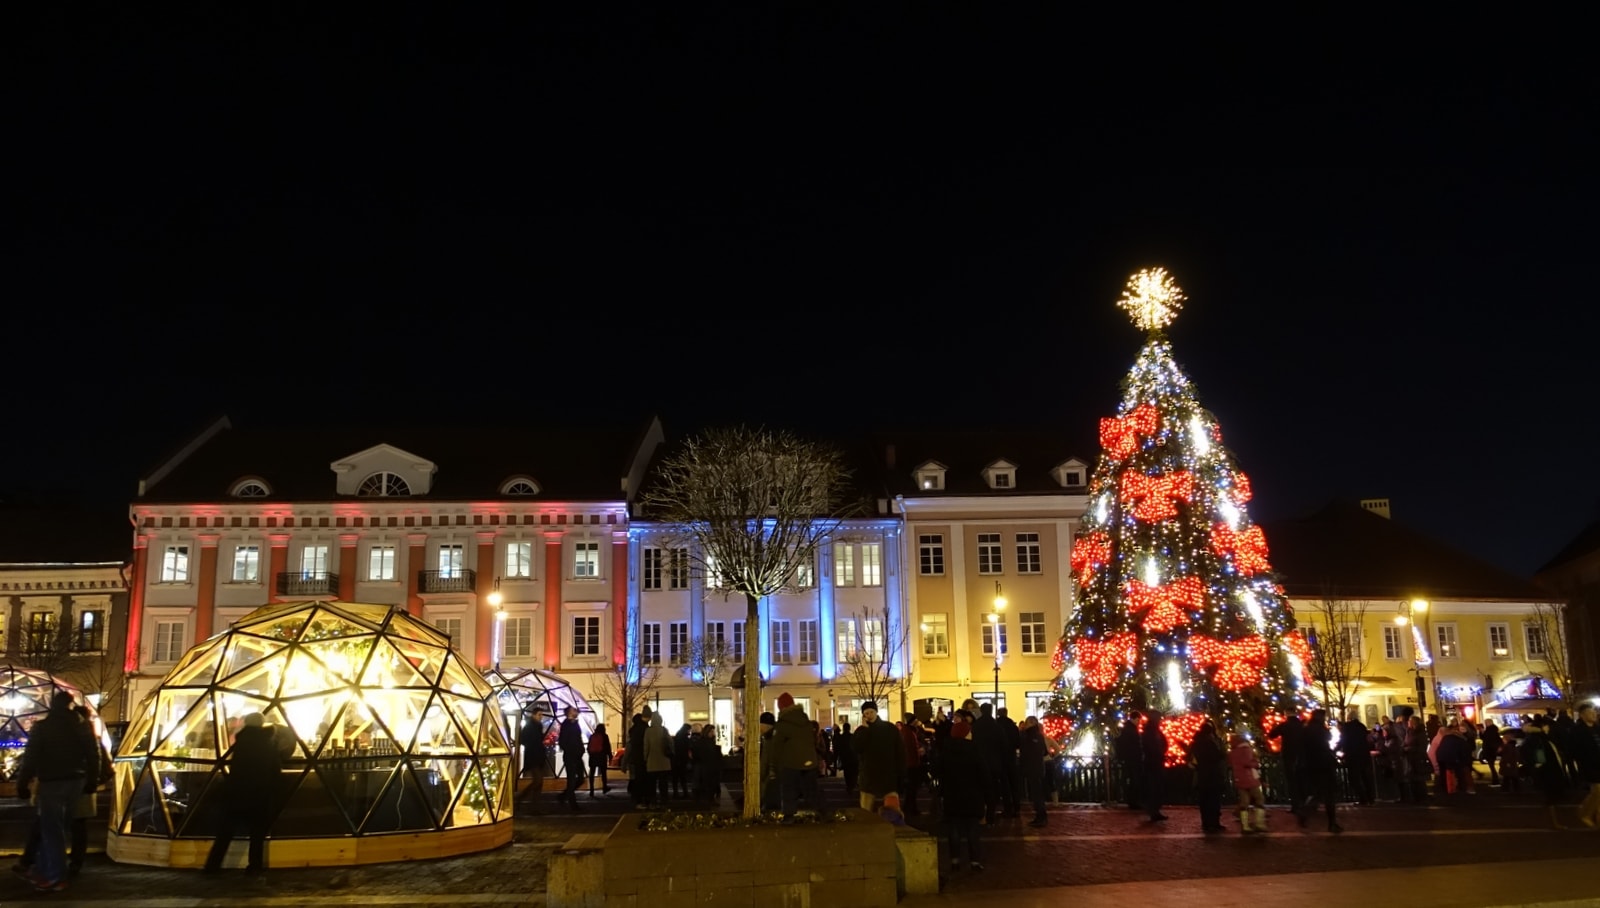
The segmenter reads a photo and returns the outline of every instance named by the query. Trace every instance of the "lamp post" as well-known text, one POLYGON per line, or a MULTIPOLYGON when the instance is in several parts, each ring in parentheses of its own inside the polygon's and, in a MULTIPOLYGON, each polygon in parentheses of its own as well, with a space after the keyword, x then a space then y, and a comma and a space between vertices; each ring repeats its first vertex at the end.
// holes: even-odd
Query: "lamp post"
POLYGON ((1403 627, 1420 623, 1420 644, 1414 640, 1414 665, 1413 670, 1416 674, 1416 688, 1419 710, 1427 710, 1426 686, 1430 683, 1437 699, 1438 687, 1434 657, 1431 653, 1431 623, 1428 600, 1416 598, 1400 606, 1401 612, 1394 620, 1397 625, 1403 627), (1425 672, 1428 676, 1428 683, 1423 680, 1425 672))
POLYGON ((494 666, 498 669, 502 650, 504 624, 506 617, 503 607, 503 595, 500 591, 501 579, 497 577, 494 581, 494 586, 487 598, 488 603, 494 611, 494 622, 491 642, 493 661, 494 666))
POLYGON ((1000 688, 999 684, 1001 664, 1004 651, 1002 643, 1003 637, 1001 623, 1003 619, 1003 613, 1008 603, 1004 595, 1001 581, 996 580, 992 611, 988 616, 989 622, 993 625, 992 638, 995 658, 994 663, 994 706, 997 710, 1000 705, 1000 688))

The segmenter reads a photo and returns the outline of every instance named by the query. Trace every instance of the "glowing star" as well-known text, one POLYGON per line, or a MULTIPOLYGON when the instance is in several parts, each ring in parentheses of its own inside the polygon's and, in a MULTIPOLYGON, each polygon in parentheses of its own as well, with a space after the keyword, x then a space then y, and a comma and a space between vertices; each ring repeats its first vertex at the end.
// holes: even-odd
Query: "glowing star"
POLYGON ((1128 313, 1136 326, 1148 332, 1158 331, 1170 324, 1182 307, 1185 295, 1163 267, 1142 270, 1130 277, 1118 306, 1128 313))

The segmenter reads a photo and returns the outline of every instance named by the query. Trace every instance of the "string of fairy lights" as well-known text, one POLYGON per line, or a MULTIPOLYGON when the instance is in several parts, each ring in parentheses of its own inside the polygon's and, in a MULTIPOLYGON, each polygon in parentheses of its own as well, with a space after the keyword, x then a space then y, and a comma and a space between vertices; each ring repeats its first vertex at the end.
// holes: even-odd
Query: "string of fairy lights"
POLYGON ((1181 763, 1197 729, 1208 716, 1224 731, 1254 735, 1309 705, 1310 648, 1271 572, 1265 535, 1249 518, 1250 483, 1224 444, 1215 417, 1201 406, 1163 331, 1180 312, 1185 296, 1169 274, 1158 267, 1131 276, 1119 305, 1148 336, 1125 380, 1117 416, 1100 421, 1102 456, 1088 487, 1090 504, 1070 555, 1077 603, 1058 645, 1054 663, 1058 676, 1048 723, 1052 735, 1073 737, 1076 752, 1095 753, 1134 711, 1159 713, 1169 742, 1168 763, 1181 763))

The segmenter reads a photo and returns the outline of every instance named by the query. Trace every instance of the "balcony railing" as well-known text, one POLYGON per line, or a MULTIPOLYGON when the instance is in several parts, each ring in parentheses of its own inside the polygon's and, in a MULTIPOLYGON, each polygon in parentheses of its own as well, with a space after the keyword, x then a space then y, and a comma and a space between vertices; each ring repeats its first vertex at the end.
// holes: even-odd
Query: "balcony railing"
POLYGON ((470 593, 476 590, 476 571, 468 569, 459 569, 451 571, 419 571, 419 592, 424 593, 470 593))
POLYGON ((308 571, 295 571, 293 572, 281 572, 276 575, 276 590, 278 595, 286 597, 305 596, 339 595, 340 576, 336 573, 308 571))

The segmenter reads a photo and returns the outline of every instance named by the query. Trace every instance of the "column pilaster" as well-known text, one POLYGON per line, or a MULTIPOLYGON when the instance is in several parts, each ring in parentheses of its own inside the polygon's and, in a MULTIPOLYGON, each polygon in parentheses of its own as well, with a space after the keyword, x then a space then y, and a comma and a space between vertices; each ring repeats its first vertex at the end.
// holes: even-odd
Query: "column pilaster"
POLYGON ((345 533, 339 535, 339 586, 338 595, 341 601, 354 601, 356 597, 356 587, 358 572, 358 548, 361 534, 345 533))
POLYGON ((269 603, 283 601, 277 592, 279 578, 287 572, 289 534, 267 534, 269 549, 268 574, 266 579, 269 603))
POLYGON ((196 588, 197 598, 195 616, 194 640, 198 642, 209 638, 213 630, 217 583, 220 534, 197 534, 196 538, 200 547, 200 561, 196 588))
POLYGON ((550 530, 545 532, 545 557, 544 634, 543 647, 545 667, 553 671, 560 667, 561 618, 563 587, 563 531, 550 530))
POLYGON ((613 530, 612 535, 611 604, 613 664, 619 666, 627 663, 628 605, 630 591, 635 581, 634 575, 629 571, 629 534, 624 530, 613 530))

